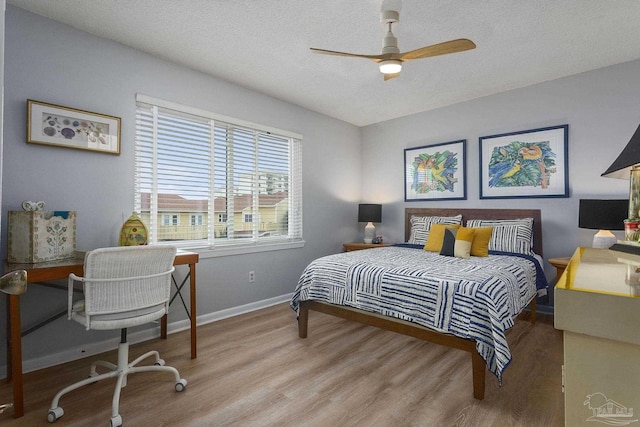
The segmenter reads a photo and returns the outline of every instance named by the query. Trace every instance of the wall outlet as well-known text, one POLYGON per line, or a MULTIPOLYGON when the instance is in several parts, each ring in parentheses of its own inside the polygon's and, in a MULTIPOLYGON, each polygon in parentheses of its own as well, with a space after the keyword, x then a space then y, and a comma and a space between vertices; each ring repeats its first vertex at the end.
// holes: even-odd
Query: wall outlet
POLYGON ((249 271, 249 282, 251 283, 255 282, 255 272, 253 271, 249 271))

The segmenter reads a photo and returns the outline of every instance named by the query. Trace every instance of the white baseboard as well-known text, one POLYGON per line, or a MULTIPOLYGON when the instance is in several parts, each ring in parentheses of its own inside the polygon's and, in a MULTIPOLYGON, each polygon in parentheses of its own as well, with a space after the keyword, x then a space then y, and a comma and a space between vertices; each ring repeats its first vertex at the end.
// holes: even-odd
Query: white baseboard
MULTIPOLYGON (((92 343, 60 352, 37 358, 23 359, 23 372, 26 373, 68 362, 112 350, 117 349, 119 338, 106 340, 92 343)), ((289 301, 292 297, 292 293, 276 297, 203 315, 196 318, 198 326, 221 320, 289 301)), ((134 344, 158 337, 160 333, 159 322, 157 327, 129 334, 127 338, 130 343, 134 344)), ((179 321, 168 323, 167 330, 168 334, 190 329, 190 322, 187 318, 179 321)), ((0 366, 0 371, 4 372, 6 377, 7 365, 0 366)), ((185 352, 190 351, 185 348, 185 352)))

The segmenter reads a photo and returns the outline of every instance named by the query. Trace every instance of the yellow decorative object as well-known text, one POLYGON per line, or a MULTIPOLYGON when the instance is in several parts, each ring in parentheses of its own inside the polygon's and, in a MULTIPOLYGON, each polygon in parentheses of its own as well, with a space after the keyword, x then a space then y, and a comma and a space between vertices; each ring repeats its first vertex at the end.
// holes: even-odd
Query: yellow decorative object
POLYGON ((132 214, 123 225, 120 232, 119 246, 129 246, 146 245, 148 241, 148 233, 146 227, 135 211, 132 214))

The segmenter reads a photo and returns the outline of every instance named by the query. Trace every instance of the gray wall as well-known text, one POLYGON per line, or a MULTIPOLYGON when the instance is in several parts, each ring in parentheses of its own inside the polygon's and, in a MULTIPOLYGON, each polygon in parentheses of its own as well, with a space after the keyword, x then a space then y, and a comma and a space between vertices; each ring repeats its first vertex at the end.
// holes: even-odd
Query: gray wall
MULTIPOLYGON (((120 227, 133 209, 135 98, 137 92, 237 118, 303 134, 303 164, 304 248, 204 259, 197 266, 198 316, 292 293, 304 265, 317 257, 340 251, 342 242, 354 240, 358 236, 357 207, 360 196, 360 130, 356 127, 151 56, 10 6, 6 14, 5 101, 2 252, 6 252, 6 216, 8 210, 19 210, 22 200, 44 200, 51 210, 77 210, 77 247, 82 250, 116 245, 120 227), (121 155, 117 156, 26 143, 26 102, 27 98, 122 117, 121 155), (256 271, 256 283, 248 283, 248 270, 256 271)), ((43 357, 104 338, 105 332, 87 332, 77 324, 61 319, 23 338, 24 356, 28 367, 30 359, 43 357)), ((31 286, 22 303, 23 325, 28 327, 40 316, 66 308, 65 292, 31 286)), ((178 306, 170 313, 169 322, 185 319, 184 311, 178 306)), ((5 317, 0 315, 0 334, 4 334, 5 317)), ((0 360, 2 365, 7 352, 1 351, 0 360)))
MULTIPOLYGON (((304 267, 311 259, 341 250, 341 242, 358 240, 362 233, 356 221, 358 201, 384 203, 382 224, 376 228, 389 242, 403 240, 403 208, 411 206, 494 207, 541 207, 544 220, 544 258, 571 255, 578 245, 589 245, 594 232, 577 228, 577 201, 584 197, 627 198, 628 182, 599 177, 629 140, 640 120, 640 61, 623 64, 365 127, 361 129, 179 66, 10 6, 6 14, 5 57, 4 168, 2 179, 2 242, 6 242, 6 211, 18 209, 22 200, 45 200, 50 209, 78 211, 78 248, 84 250, 116 244, 121 223, 133 208, 133 160, 135 93, 140 93, 303 134, 304 234, 307 243, 303 249, 204 259, 198 264, 198 311, 200 316, 290 293, 304 267), (478 137, 487 135, 569 123, 570 198, 544 199, 479 200, 478 137), (118 156, 26 144, 26 98, 122 117, 122 154, 118 156), (467 201, 403 202, 403 148, 467 138, 467 201), (256 284, 248 284, 247 271, 256 271, 256 284)), ((62 319, 24 338, 24 357, 29 361, 104 339, 104 333, 87 333, 79 326, 62 319)), ((23 299, 23 323, 27 326, 40 316, 66 307, 62 292, 32 285, 23 299)), ((170 323, 185 319, 180 308, 170 314, 170 323)), ((552 283, 556 272, 546 264, 547 274, 552 283)), ((0 335, 5 332, 4 316, 0 316, 0 335)), ((4 362, 5 352, 0 352, 0 365, 4 362)))
MULTIPOLYGON (((640 61, 634 61, 491 96, 435 110, 363 127, 363 161, 362 182, 368 183, 363 188, 363 199, 384 203, 384 216, 380 231, 391 241, 401 241, 403 237, 403 211, 405 207, 425 207, 429 206, 493 208, 541 208, 543 224, 543 247, 545 259, 572 255, 577 246, 590 246, 594 231, 577 228, 579 198, 627 198, 629 182, 600 176, 624 148, 640 122, 640 61), (479 200, 479 137, 562 124, 569 124, 569 174, 570 198, 559 198, 479 200), (404 202, 403 183, 404 149, 462 139, 467 139, 467 201, 404 202)), ((545 262, 548 279, 554 284, 555 269, 545 262)))

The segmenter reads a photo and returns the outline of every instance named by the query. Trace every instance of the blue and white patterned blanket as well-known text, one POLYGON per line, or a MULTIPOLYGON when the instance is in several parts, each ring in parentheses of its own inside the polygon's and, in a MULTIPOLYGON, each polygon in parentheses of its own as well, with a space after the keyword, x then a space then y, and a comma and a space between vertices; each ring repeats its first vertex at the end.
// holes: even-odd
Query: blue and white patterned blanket
MULTIPOLYGON (((476 348, 487 364, 488 369, 501 380, 503 372, 512 359, 504 332, 514 324, 514 319, 536 294, 537 271, 542 271, 534 257, 495 255, 465 259, 444 256, 419 249, 403 247, 384 247, 373 250, 357 251, 326 256, 311 262, 302 273, 290 304, 291 308, 297 311, 300 301, 313 300, 353 307, 413 322, 437 331, 476 341, 476 348)), ((546 284, 543 273, 542 281, 546 284)))

